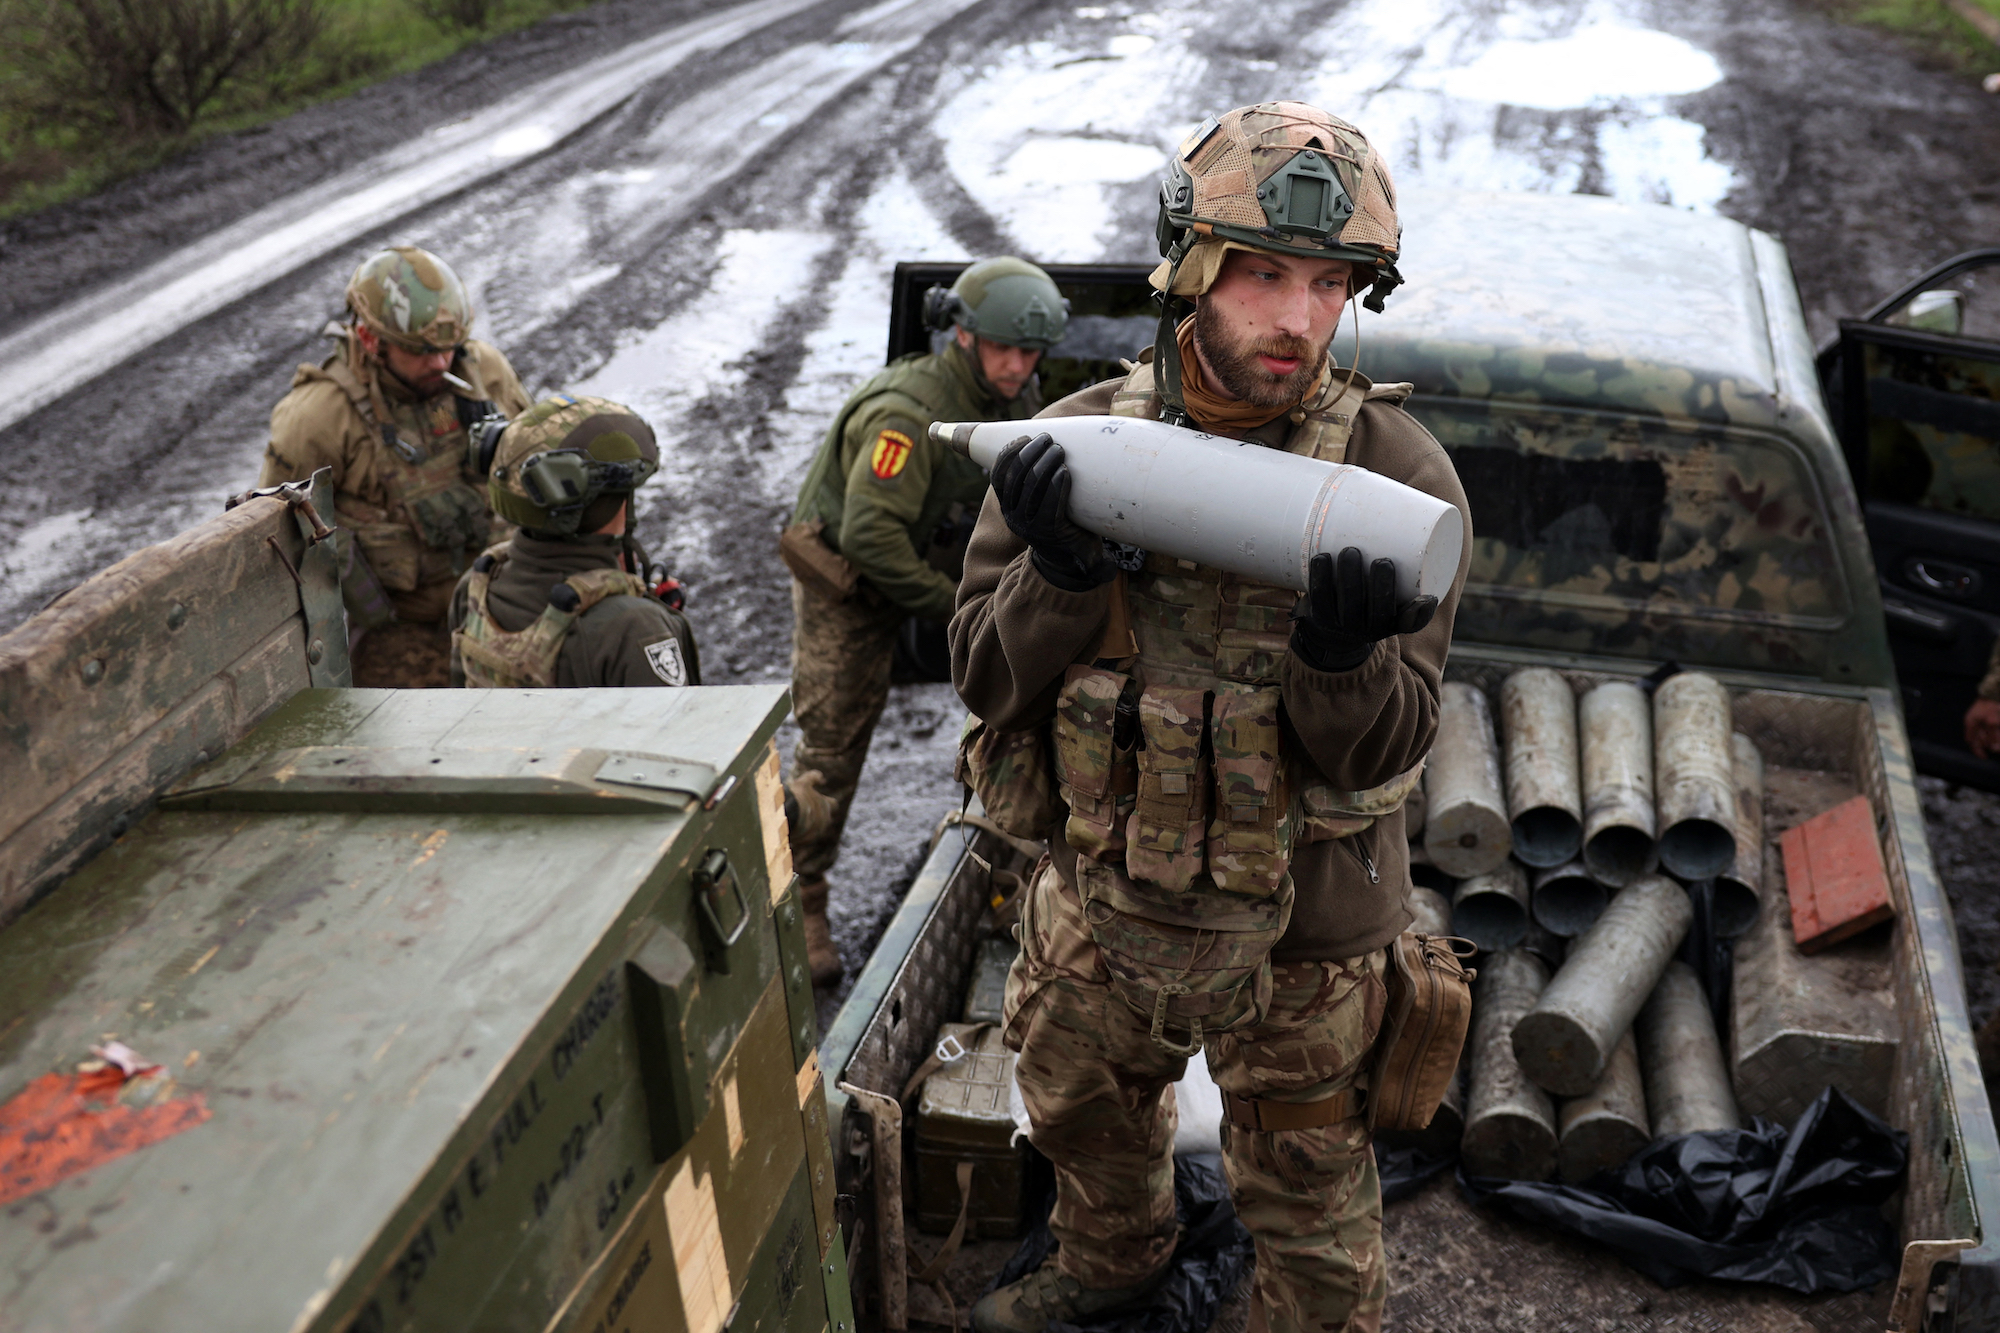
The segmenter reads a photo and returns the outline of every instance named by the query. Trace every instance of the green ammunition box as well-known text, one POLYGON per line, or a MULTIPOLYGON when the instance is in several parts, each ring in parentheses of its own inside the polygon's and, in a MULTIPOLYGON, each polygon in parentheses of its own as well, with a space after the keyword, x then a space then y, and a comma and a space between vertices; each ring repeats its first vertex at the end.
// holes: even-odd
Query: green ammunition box
POLYGON ((788 707, 782 687, 671 690, 301 691, 231 748, 171 786, 155 808, 0 934, 0 1148, 8 1111, 65 1079, 112 1037, 161 1068, 131 1080, 148 1105, 94 1103, 95 1131, 64 1165, 22 1156, 0 1165, 0 1187, 45 1173, 0 1209, 0 1261, 11 1275, 0 1308, 7 1330, 603 1331, 823 1330, 846 1309, 813 1010, 772 737, 788 707), (113 1142, 102 1131, 124 1112, 170 1131, 113 1142))
POLYGON ((920 1095, 915 1140, 919 1226, 928 1233, 950 1232, 963 1206, 967 1209, 966 1239, 1017 1236, 1024 1216, 1027 1146, 1011 1142, 1016 1128, 1011 1109, 1016 1054, 1006 1049, 999 1027, 946 1023, 938 1033, 941 1051, 964 1049, 965 1054, 942 1065, 925 1080, 920 1095), (972 1164, 970 1204, 964 1202, 956 1176, 961 1163, 972 1164))
POLYGON ((1002 1021, 1007 977, 1020 948, 1015 941, 1005 936, 991 936, 981 941, 974 956, 971 978, 968 982, 963 1017, 965 1022, 998 1024, 1002 1021))

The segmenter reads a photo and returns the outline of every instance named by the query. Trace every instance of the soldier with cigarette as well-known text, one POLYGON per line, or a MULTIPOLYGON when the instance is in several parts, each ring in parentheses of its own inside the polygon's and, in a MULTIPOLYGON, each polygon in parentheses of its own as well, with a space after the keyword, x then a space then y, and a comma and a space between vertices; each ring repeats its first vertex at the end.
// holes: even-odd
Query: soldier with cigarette
MULTIPOLYGON (((1224 1159, 1237 1210, 1258 1245, 1252 1328, 1379 1329, 1386 1288, 1378 1184, 1357 1076, 1383 1017, 1385 948, 1411 921, 1403 808, 1437 728, 1441 677, 1472 540, 1443 596, 1398 600, 1395 563, 1348 549, 1314 558, 1305 596, 1157 553, 1111 548, 1071 520, 1063 449, 1032 432, 1002 452, 970 547, 950 634, 955 684, 971 711, 993 729, 1040 733, 1050 749, 1064 809, 1051 860, 1027 892, 1005 1019, 1036 1144, 1056 1165, 1055 1258, 975 1307, 979 1330, 1027 1330, 1141 1304, 1161 1278, 1176 1242, 1171 1155, 1176 1115, 1168 1088, 1200 1049, 1225 1096, 1224 1159)), ((1409 386, 1379 386, 1331 361, 1332 334, 1352 298, 1376 308, 1398 283, 1399 228, 1387 166, 1358 128, 1306 104, 1278 101, 1208 120, 1179 147, 1162 187, 1158 287, 1169 299, 1155 351, 1125 378, 1072 395, 1044 413, 1143 416, 1375 471, 1468 511, 1446 453, 1399 405, 1409 386), (1173 297, 1193 302, 1192 317, 1172 323, 1173 297)))
POLYGON ((464 284, 442 259, 412 245, 378 251, 358 266, 345 291, 350 320, 329 327, 337 348, 317 365, 300 365, 287 394, 275 407, 259 486, 307 479, 320 467, 330 468, 335 489, 336 533, 356 686, 441 687, 449 683, 449 640, 444 621, 459 578, 497 536, 485 493, 481 446, 491 450, 506 419, 527 410, 531 402, 507 359, 492 345, 470 338, 474 313, 464 284))

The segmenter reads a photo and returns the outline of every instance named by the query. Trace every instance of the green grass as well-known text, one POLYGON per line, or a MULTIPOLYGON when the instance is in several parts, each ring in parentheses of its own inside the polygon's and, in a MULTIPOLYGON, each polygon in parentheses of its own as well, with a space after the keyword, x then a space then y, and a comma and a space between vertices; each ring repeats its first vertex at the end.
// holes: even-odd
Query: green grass
MULTIPOLYGON (((483 30, 472 32, 444 30, 421 15, 407 0, 321 0, 328 19, 322 35, 304 57, 291 66, 227 87, 185 133, 171 136, 109 134, 86 124, 53 124, 7 109, 0 98, 0 218, 17 216, 98 191, 120 179, 174 157, 214 135, 250 128, 436 61, 468 46, 530 25, 555 13, 582 7, 590 0, 494 0, 492 15, 483 30)), ((26 77, 13 50, 0 47, 0 93, 26 77)))
MULTIPOLYGON (((2000 69, 2000 47, 1939 0, 1824 0, 1838 18, 1897 35, 1942 66, 1960 74, 1978 77, 2000 69)), ((2000 17, 2000 0, 1971 0, 1979 7, 2000 17)))

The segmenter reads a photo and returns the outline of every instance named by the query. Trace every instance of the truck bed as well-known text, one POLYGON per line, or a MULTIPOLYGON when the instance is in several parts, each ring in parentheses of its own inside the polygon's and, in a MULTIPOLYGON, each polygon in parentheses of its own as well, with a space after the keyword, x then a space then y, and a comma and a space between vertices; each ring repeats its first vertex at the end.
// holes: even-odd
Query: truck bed
MULTIPOLYGON (((1971 1050, 1949 912, 1929 859, 1900 719, 1888 694, 1880 689, 1776 688, 1774 679, 1727 676, 1737 727, 1757 743, 1770 772, 1764 901, 1786 911, 1778 833, 1856 792, 1868 796, 1878 815, 1897 916, 1853 945, 1858 977, 1885 982, 1893 994, 1898 1047, 1886 1108, 1890 1122, 1911 1135, 1909 1181, 1893 1207, 1904 1243, 1933 1242, 1907 1251, 1902 1282, 1840 1296, 1799 1297, 1778 1288, 1700 1281, 1667 1291, 1591 1243, 1465 1203, 1449 1173, 1384 1211, 1391 1288, 1385 1327, 1431 1333, 1501 1329, 1881 1330, 1913 1315, 1935 1259, 1977 1246, 1987 1172, 1967 1171, 1968 1162, 1995 1161, 1992 1120, 1980 1086, 1958 1072, 1971 1050)), ((931 1034, 962 992, 971 944, 987 895, 985 863, 1019 866, 1013 852, 990 834, 947 830, 822 1046, 822 1063, 852 1085, 895 1093, 928 1049, 931 1034)), ((866 1118, 841 1095, 831 1106, 843 1192, 857 1195, 860 1241, 849 1261, 858 1294, 879 1284, 869 1162, 852 1150, 867 1138, 866 1118)), ((1447 675, 1494 691, 1505 675, 1523 665, 1557 665, 1579 689, 1631 674, 1600 662, 1460 648, 1447 675)), ((1015 1247, 1013 1240, 968 1244, 945 1278, 961 1314, 1015 1247)), ((945 1302, 913 1286, 908 1297, 911 1325, 949 1325, 945 1302)), ((911 1218, 909 1270, 921 1269, 940 1241, 918 1233, 911 1218)), ((1241 1329, 1248 1302, 1240 1295, 1219 1314, 1215 1329, 1241 1329)))

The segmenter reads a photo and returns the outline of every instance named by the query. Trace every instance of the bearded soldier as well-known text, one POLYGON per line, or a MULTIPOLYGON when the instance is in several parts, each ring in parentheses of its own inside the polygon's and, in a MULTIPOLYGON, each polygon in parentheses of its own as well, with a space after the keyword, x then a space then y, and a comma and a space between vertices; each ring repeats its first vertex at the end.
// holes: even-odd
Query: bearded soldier
MULTIPOLYGON (((1009 982, 1005 1022, 1036 1144, 1056 1165, 1055 1258, 974 1308, 979 1330, 1030 1330, 1142 1303, 1175 1250, 1172 1084, 1199 1048, 1225 1097, 1224 1158, 1236 1209, 1257 1243, 1253 1329, 1379 1329, 1385 1290, 1379 1184, 1356 1080, 1383 1016, 1385 948, 1411 921, 1402 802, 1435 735, 1443 668, 1466 563, 1445 596, 1397 604, 1394 563, 1347 551, 1314 557, 1305 596, 1157 554, 1109 548, 1070 519, 1064 451, 1044 433, 1004 449, 970 547, 950 635, 956 687, 975 715, 1004 732, 1044 729, 1067 816, 1022 909, 1022 951, 1009 982)), ((1357 128, 1308 105, 1279 101, 1211 118, 1180 146, 1163 186, 1156 288, 1170 294, 1153 353, 1126 377, 1066 398, 1044 415, 1111 414, 1161 418, 1259 445, 1366 467, 1467 510, 1447 454, 1399 405, 1409 386, 1380 386, 1332 364, 1330 342, 1346 304, 1365 290, 1372 309, 1398 284, 1399 229, 1388 168, 1357 128), (1171 297, 1192 299, 1193 317, 1174 325, 1171 297)))
POLYGON ((499 350, 469 337, 473 315, 465 287, 445 262, 415 246, 377 252, 358 267, 346 288, 350 322, 330 326, 337 349, 318 366, 301 366, 275 410, 260 485, 307 479, 320 467, 330 468, 336 490, 337 544, 353 648, 355 683, 364 686, 444 686, 448 647, 442 625, 456 581, 495 535, 486 501, 480 444, 490 449, 503 418, 527 410, 530 400, 499 350))
POLYGON ((988 485, 980 468, 927 438, 934 420, 1026 420, 1042 407, 1035 372, 1042 352, 1062 339, 1067 305, 1045 271, 1020 259, 998 258, 971 265, 952 286, 926 293, 926 323, 954 334, 941 353, 902 357, 857 389, 832 425, 804 486, 780 550, 794 575, 793 703, 802 734, 788 791, 794 810, 792 850, 802 889, 810 963, 816 986, 836 983, 843 969, 826 922, 827 882, 875 726, 887 700, 896 636, 905 619, 948 621, 973 517, 988 485))
POLYGON ((478 556, 456 590, 451 609, 453 684, 480 687, 682 686, 699 684, 699 663, 691 630, 682 614, 656 598, 642 576, 646 558, 629 534, 634 492, 658 467, 659 451, 651 428, 627 408, 608 400, 559 395, 536 405, 505 428, 493 457, 488 491, 494 512, 519 528, 513 538, 478 556))

